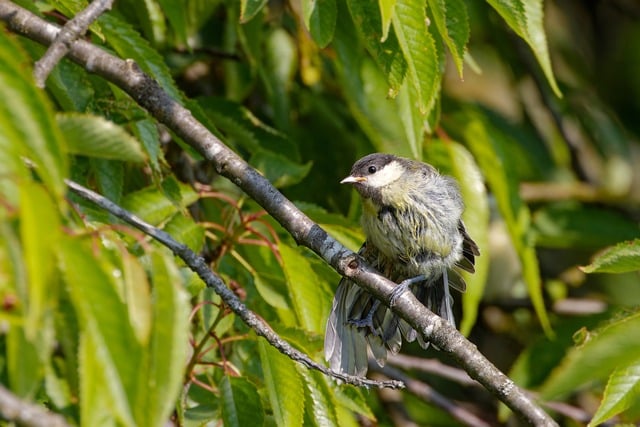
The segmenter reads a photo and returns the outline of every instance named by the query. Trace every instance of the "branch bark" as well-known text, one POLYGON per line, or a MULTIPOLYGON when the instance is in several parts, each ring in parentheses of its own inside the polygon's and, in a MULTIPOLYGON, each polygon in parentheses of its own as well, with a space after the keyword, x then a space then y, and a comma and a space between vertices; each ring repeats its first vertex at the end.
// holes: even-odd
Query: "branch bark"
POLYGON ((13 421, 23 426, 30 427, 69 427, 69 425, 63 417, 59 415, 46 410, 42 406, 23 401, 8 390, 0 385, 0 413, 3 419, 9 421, 13 421))
MULTIPOLYGON (((71 46, 68 57, 89 71, 101 76, 118 86, 128 94, 159 121, 171 129, 214 165, 218 173, 229 179, 257 202, 293 236, 297 243, 310 248, 341 274, 352 279, 387 305, 395 284, 383 277, 335 240, 303 213, 265 178, 225 145, 202 124, 195 119, 190 112, 167 94, 156 81, 141 71, 134 61, 120 59, 83 40, 76 40, 71 46)), ((427 309, 410 293, 404 293, 395 303, 393 310, 429 341, 452 356, 469 374, 515 412, 530 423, 539 426, 550 426, 557 425, 549 415, 537 405, 510 379, 500 371, 451 325, 427 309)), ((59 32, 59 27, 45 21, 7 0, 0 0, 0 20, 5 21, 11 30, 46 45, 51 44, 59 32)))

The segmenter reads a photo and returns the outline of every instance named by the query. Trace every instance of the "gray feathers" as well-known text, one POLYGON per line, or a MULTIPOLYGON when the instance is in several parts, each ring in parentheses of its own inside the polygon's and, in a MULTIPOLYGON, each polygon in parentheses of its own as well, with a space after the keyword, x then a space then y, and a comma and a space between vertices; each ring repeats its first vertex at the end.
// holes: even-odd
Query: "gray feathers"
MULTIPOLYGON (((426 164, 386 154, 371 154, 355 163, 349 176, 343 182, 353 184, 363 199, 362 224, 367 240, 359 252, 366 262, 395 283, 424 274, 428 278, 409 287, 426 307, 455 325, 448 286, 451 285, 463 291, 466 285, 460 276, 452 269, 456 267, 473 273, 475 256, 479 255, 478 247, 469 236, 460 218, 464 207, 456 182, 451 178, 439 175, 434 168, 426 164)), ((343 278, 337 289, 325 336, 325 357, 332 369, 361 376, 367 372, 367 345, 380 366, 386 361, 388 351, 394 354, 400 350, 402 339, 412 342, 417 338, 423 349, 428 346, 413 329, 374 297, 348 279, 343 278)))

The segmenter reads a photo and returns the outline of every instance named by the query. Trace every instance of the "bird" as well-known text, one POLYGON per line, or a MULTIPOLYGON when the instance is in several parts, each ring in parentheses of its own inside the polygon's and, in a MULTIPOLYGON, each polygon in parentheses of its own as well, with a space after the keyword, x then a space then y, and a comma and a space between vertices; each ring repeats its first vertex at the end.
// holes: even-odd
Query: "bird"
MULTIPOLYGON (((385 153, 372 153, 355 162, 350 173, 341 183, 352 185, 359 194, 363 205, 361 223, 366 239, 358 253, 367 263, 396 284, 391 297, 391 304, 409 288, 422 304, 455 326, 449 285, 464 293, 467 286, 457 270, 475 272, 475 257, 481 255, 478 246, 469 235, 461 218, 464 206, 457 182, 451 177, 442 175, 432 166, 426 163, 385 153)), ((347 277, 343 277, 338 285, 326 327, 324 347, 325 358, 334 371, 362 377, 366 375, 368 364, 368 346, 379 366, 384 366, 389 352, 395 354, 399 352, 403 339, 409 342, 417 340, 425 350, 429 344, 409 325, 376 298, 347 277)))

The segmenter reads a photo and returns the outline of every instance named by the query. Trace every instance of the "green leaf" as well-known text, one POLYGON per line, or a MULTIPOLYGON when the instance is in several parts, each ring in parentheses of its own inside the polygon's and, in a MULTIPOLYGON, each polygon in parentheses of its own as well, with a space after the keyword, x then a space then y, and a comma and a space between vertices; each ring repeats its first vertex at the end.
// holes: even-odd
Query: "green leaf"
POLYGON ((273 412, 276 425, 283 426, 297 426, 303 424, 304 404, 305 403, 303 385, 302 379, 296 368, 296 363, 270 345, 265 340, 260 339, 258 343, 259 347, 260 359, 264 375, 264 380, 273 412))
POLYGON ((337 13, 336 0, 302 0, 302 12, 305 24, 315 42, 322 48, 326 47, 331 42, 335 30, 337 13))
POLYGON ((464 0, 428 0, 429 7, 440 35, 446 44, 451 54, 461 79, 463 76, 463 67, 466 48, 470 35, 470 29, 467 9, 464 0))
POLYGON ((199 253, 204 245, 205 230, 201 225, 194 221, 194 219, 189 216, 182 214, 177 214, 167 223, 163 229, 172 236, 175 240, 188 246, 194 252, 199 253))
POLYGON ((282 309, 290 309, 290 304, 288 296, 288 290, 282 269, 273 253, 269 248, 262 246, 258 246, 240 245, 237 250, 246 262, 242 264, 251 274, 253 278, 255 287, 262 298, 271 306, 282 309))
POLYGON ((13 393, 22 398, 30 399, 34 398, 43 378, 45 373, 43 364, 39 356, 39 350, 36 340, 27 338, 25 334, 25 329, 19 326, 11 325, 6 334, 6 372, 8 376, 8 383, 13 393))
POLYGON ((333 394, 327 383, 327 377, 314 370, 309 370, 298 367, 298 371, 302 374, 305 381, 305 396, 306 418, 310 418, 315 425, 324 426, 338 426, 337 416, 335 411, 336 405, 333 394))
POLYGON ((547 334, 551 333, 551 329, 544 303, 542 292, 542 284, 537 257, 530 233, 530 213, 528 208, 522 201, 519 195, 518 183, 512 178, 516 175, 512 169, 513 165, 508 160, 506 149, 510 144, 516 144, 508 136, 503 134, 497 129, 476 110, 468 109, 466 114, 462 114, 456 118, 456 123, 462 131, 466 144, 478 163, 489 186, 496 199, 497 205, 501 215, 504 219, 512 242, 520 260, 523 277, 535 310, 543 328, 547 334))
POLYGON ((187 21, 188 20, 187 13, 187 9, 183 2, 177 2, 173 0, 157 0, 164 15, 171 25, 172 28, 176 35, 177 41, 180 44, 186 44, 188 40, 187 21))
POLYGON ((264 412, 258 392, 253 384, 249 382, 246 378, 236 377, 224 376, 219 384, 223 422, 225 426, 231 427, 260 426, 264 425, 264 412))
POLYGON ((640 239, 634 239, 636 240, 623 242, 613 247, 608 248, 597 255, 590 265, 580 268, 586 273, 622 273, 636 271, 640 270, 640 239))
POLYGON ((600 424, 618 414, 637 403, 640 393, 640 360, 636 360, 631 365, 617 368, 610 377, 606 387, 602 401, 597 411, 588 425, 595 426, 600 424))
POLYGON ((125 249, 120 252, 122 267, 123 288, 128 312, 132 329, 139 343, 144 346, 148 344, 151 331, 152 317, 151 313, 152 307, 152 303, 150 291, 150 286, 144 269, 137 257, 133 256, 125 249))
POLYGON ((275 187, 280 188, 299 183, 310 172, 312 165, 312 161, 305 164, 300 164, 292 161, 283 155, 266 150, 258 150, 253 153, 250 162, 256 169, 260 170, 275 187))
POLYGON ((127 425, 134 425, 132 402, 136 392, 143 392, 138 383, 142 360, 142 349, 131 327, 128 311, 118 292, 89 245, 70 239, 64 239, 59 242, 59 263, 67 285, 71 299, 83 329, 82 333, 85 340, 86 352, 81 353, 80 365, 81 391, 81 414, 88 415, 97 410, 94 405, 109 405, 98 412, 112 412, 112 417, 127 425), (91 384, 85 376, 97 382, 91 384), (99 370, 100 374, 91 374, 95 370, 99 370))
POLYGON ((562 362, 556 367, 540 390, 544 398, 554 398, 565 395, 574 391, 585 384, 604 379, 620 367, 638 364, 640 351, 640 336, 637 332, 640 327, 640 313, 637 312, 611 322, 599 330, 588 333, 584 343, 570 350, 562 362))
POLYGON ((67 174, 68 167, 63 137, 55 121, 51 106, 43 91, 36 88, 33 82, 31 67, 25 67, 30 61, 14 40, 6 31, 1 31, 0 36, 0 97, 5 102, 0 102, 0 160, 2 164, 4 177, 13 176, 28 180, 32 179, 23 164, 25 158, 32 162, 36 173, 60 203, 65 190, 63 179, 67 174))
POLYGON ((256 16, 262 9, 267 3, 267 0, 240 0, 240 22, 244 24, 248 22, 256 16))
POLYGON ((103 30, 108 43, 110 44, 120 57, 135 60, 137 64, 142 70, 151 75, 170 96, 178 102, 182 102, 183 98, 181 93, 177 87, 165 62, 161 55, 149 45, 149 42, 145 39, 128 23, 111 14, 102 14, 98 20, 103 30))
POLYGON ((407 64, 412 88, 417 92, 418 106, 420 113, 427 115, 434 107, 439 94, 441 75, 441 66, 435 41, 427 26, 427 16, 423 0, 398 0, 395 7, 395 14, 393 18, 393 26, 407 64))
POLYGON ((283 266, 291 300, 299 323, 302 327, 309 331, 323 334, 325 329, 326 315, 331 308, 324 303, 330 301, 327 284, 320 280, 312 267, 309 259, 302 253, 303 249, 293 248, 281 242, 279 248, 283 262, 283 266))
POLYGON ((134 122, 132 126, 134 133, 141 143, 145 153, 150 162, 154 175, 159 176, 161 171, 160 165, 165 162, 162 151, 160 147, 160 138, 156 123, 149 119, 145 119, 134 122))
POLYGON ((181 286, 182 281, 171 256, 163 252, 152 253, 151 260, 153 275, 153 287, 152 296, 154 303, 152 307, 153 321, 150 344, 148 348, 149 359, 147 387, 138 393, 139 403, 136 414, 139 425, 161 427, 165 425, 175 406, 183 384, 184 372, 188 354, 189 322, 190 305, 187 294, 181 286))
MULTIPOLYGON (((407 63, 400 48, 395 32, 389 32, 389 22, 380 21, 380 13, 382 8, 378 9, 373 1, 348 0, 347 4, 355 26, 367 49, 382 72, 389 86, 383 91, 384 96, 377 100, 382 101, 386 96, 395 97, 399 90, 404 80, 407 68, 407 63)), ((351 34, 342 37, 344 42, 353 43, 351 34)), ((347 22, 338 25, 338 30, 347 31, 347 22)), ((349 66, 344 56, 341 61, 348 70, 349 66)), ((394 5, 387 5, 384 10, 392 11, 394 5)), ((394 16, 392 12, 388 17, 383 14, 383 18, 390 19, 394 16)), ((360 67, 352 68, 353 72, 360 67)), ((349 28, 353 25, 349 23, 349 28)), ((356 58, 361 55, 351 57, 356 58)))
POLYGON ((394 12, 395 5, 397 0, 379 0, 379 5, 380 13, 381 17, 382 33, 381 41, 383 42, 387 39, 394 12))
POLYGON ((178 206, 166 197, 163 192, 154 187, 150 187, 134 192, 127 194, 122 201, 122 206, 127 210, 131 211, 144 220, 154 225, 158 225, 175 214, 179 209, 184 208, 195 202, 198 198, 198 194, 189 186, 183 184, 179 186, 181 198, 180 203, 178 206))
POLYGON ((23 247, 23 254, 29 286, 26 290, 26 307, 25 334, 29 339, 34 340, 38 332, 42 327, 46 310, 50 310, 55 297, 55 288, 52 282, 55 263, 55 258, 61 227, 58 209, 47 190, 40 184, 27 181, 20 186, 20 235, 23 247))
POLYGON ((483 296, 489 268, 489 202, 481 172, 470 152, 457 142, 436 140, 428 144, 427 159, 443 173, 449 174, 455 178, 459 184, 465 207, 463 218, 468 233, 480 248, 481 255, 475 259, 475 273, 459 272, 467 284, 467 291, 462 295, 463 311, 463 317, 459 328, 463 334, 469 334, 477 318, 478 308, 483 296))
POLYGON ((85 156, 133 162, 142 162, 146 160, 138 141, 121 127, 99 116, 84 114, 58 114, 56 118, 59 126, 65 136, 69 152, 85 156))
POLYGON ((66 111, 73 111, 82 112, 86 111, 91 101, 94 99, 95 91, 84 69, 68 60, 62 60, 54 67, 47 80, 46 84, 47 90, 52 93, 57 103, 66 111))
POLYGON ((552 89, 557 96, 562 96, 554 76, 552 69, 543 22, 543 0, 487 0, 490 5, 499 13, 513 31, 517 34, 530 46, 540 65, 552 89))

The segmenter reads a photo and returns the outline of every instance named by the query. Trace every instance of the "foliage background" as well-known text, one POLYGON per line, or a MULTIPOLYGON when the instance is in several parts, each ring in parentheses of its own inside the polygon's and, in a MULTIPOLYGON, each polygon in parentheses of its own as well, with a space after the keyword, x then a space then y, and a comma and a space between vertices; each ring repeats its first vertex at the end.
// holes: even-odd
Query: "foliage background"
MULTIPOLYGON (((523 386, 540 392, 541 399, 567 403, 578 412, 550 409, 561 423, 569 425, 602 421, 618 413, 622 421, 639 421, 638 256, 638 141, 640 8, 630 0, 598 1, 508 2, 427 1, 426 16, 424 2, 292 1, 120 1, 91 27, 89 39, 122 57, 132 58, 163 87, 333 235, 354 251, 364 240, 358 227, 359 207, 354 193, 338 184, 356 158, 377 150, 426 160, 459 179, 467 207, 464 219, 482 251, 476 275, 467 278, 469 289, 456 306, 461 329, 497 365, 523 386), (618 244, 588 269, 583 269, 600 250, 618 244)), ((45 48, 2 30, 0 45, 0 202, 1 381, 14 393, 63 414, 69 422, 87 425, 163 425, 168 417, 185 426, 221 421, 226 425, 342 425, 399 423, 403 416, 421 425, 453 425, 452 416, 404 391, 401 402, 404 412, 396 413, 387 395, 336 384, 295 364, 256 337, 183 265, 149 239, 65 192, 62 178, 69 177, 96 190, 200 252, 246 304, 296 347, 321 360, 322 336, 338 275, 293 241, 273 220, 167 129, 159 125, 119 89, 64 59, 40 91, 31 81, 32 65, 45 48)), ((408 373, 467 406, 493 425, 509 417, 487 393, 416 369, 408 373)), ((80 11, 83 1, 18 2, 58 23, 80 11)), ((446 359, 435 350, 405 344, 403 351, 421 357, 446 359)))

